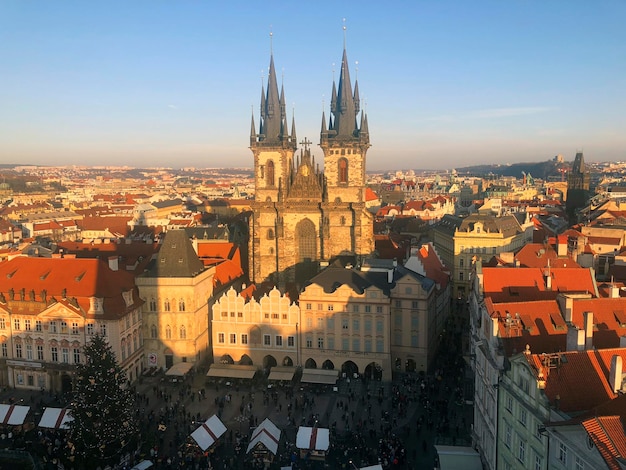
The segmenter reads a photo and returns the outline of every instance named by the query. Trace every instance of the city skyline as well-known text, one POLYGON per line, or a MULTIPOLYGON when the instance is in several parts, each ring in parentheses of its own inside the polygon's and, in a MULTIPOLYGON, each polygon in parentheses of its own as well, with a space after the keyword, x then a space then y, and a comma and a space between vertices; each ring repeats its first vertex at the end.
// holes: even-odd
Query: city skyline
POLYGON ((393 1, 385 10, 350 1, 338 7, 329 1, 303 5, 270 1, 262 7, 244 2, 229 5, 156 3, 152 2, 92 4, 70 2, 54 5, 7 2, 0 5, 0 39, 7 46, 0 51, 4 68, 0 81, 0 163, 193 167, 254 166, 248 147, 251 114, 258 123, 261 82, 266 83, 271 48, 280 82, 284 84, 289 123, 294 112, 298 137, 314 141, 313 154, 321 161, 323 152, 317 146, 323 110, 328 118, 333 77, 337 80, 345 40, 352 80, 358 77, 360 96, 367 113, 372 143, 367 162, 368 171, 392 168, 439 169, 479 164, 546 160, 560 153, 569 161, 582 148, 588 161, 626 160, 623 78, 625 74, 626 34, 621 26, 626 6, 618 1, 592 5, 581 1, 536 5, 520 2, 454 2, 401 4, 393 1))

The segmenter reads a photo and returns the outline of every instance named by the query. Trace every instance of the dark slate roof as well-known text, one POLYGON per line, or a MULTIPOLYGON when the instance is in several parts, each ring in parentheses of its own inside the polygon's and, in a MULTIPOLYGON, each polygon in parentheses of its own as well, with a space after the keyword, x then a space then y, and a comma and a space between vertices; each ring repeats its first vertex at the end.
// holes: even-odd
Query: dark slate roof
POLYGON ((408 269, 401 265, 398 265, 394 271, 394 275, 393 279, 394 283, 404 277, 408 275, 412 277, 421 283, 422 287, 425 291, 429 291, 435 286, 436 282, 432 279, 408 269))
POLYGON ((187 227, 184 229, 186 233, 189 238, 194 238, 201 240, 211 240, 215 239, 220 240, 229 240, 229 232, 226 226, 213 227, 215 226, 198 226, 196 227, 187 227))
POLYGON ((156 258, 149 268, 148 275, 152 277, 194 277, 204 270, 204 266, 197 255, 189 238, 184 230, 180 229, 166 232, 162 245, 156 258))
POLYGON ((338 263, 334 263, 307 282, 306 286, 312 284, 316 284, 322 287, 326 293, 330 293, 334 292, 344 284, 359 294, 361 294, 368 288, 374 286, 382 290, 386 295, 390 295, 390 288, 393 286, 387 283, 387 272, 372 272, 370 271, 362 272, 352 268, 343 267, 338 263))
POLYGON ((446 234, 450 236, 454 236, 455 231, 460 227, 463 222, 462 218, 446 214, 441 220, 441 221, 433 226, 433 229, 446 234))
POLYGON ((181 206, 183 201, 179 198, 176 199, 168 200, 153 202, 152 205, 153 206, 158 209, 170 207, 174 207, 181 206))
POLYGON ((472 214, 463 220, 458 230, 466 232, 473 230, 476 223, 480 221, 483 225, 485 230, 492 233, 501 233, 506 237, 512 236, 522 231, 518 219, 512 215, 507 215, 500 217, 496 217, 491 215, 477 214, 472 214))

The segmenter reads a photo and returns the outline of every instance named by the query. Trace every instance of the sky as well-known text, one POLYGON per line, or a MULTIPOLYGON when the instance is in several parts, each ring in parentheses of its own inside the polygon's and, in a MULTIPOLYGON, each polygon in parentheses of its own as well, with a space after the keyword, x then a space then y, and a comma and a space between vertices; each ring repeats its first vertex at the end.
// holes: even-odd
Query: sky
POLYGON ((358 77, 360 97, 368 117, 371 145, 367 155, 367 170, 448 169, 478 164, 545 161, 560 153, 570 162, 578 151, 584 151, 586 161, 625 161, 626 153, 626 4, 623 0, 475 1, 267 1, 70 1, 1 0, 0 5, 0 163, 55 165, 125 165, 139 167, 253 167, 253 156, 248 148, 252 112, 258 126, 261 89, 273 53, 279 83, 284 85, 289 123, 294 113, 298 138, 314 141, 313 153, 321 162, 323 155, 318 146, 322 109, 328 118, 333 76, 337 79, 345 40, 352 81, 358 77))

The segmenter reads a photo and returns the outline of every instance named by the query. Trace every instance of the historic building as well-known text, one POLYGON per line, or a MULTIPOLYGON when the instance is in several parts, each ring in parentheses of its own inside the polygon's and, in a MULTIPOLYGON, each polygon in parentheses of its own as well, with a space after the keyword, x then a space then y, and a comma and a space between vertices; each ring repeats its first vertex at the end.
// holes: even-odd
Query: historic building
POLYGON ((369 255, 373 250, 373 216, 367 211, 365 181, 366 152, 370 146, 367 117, 361 109, 357 81, 352 89, 346 52, 344 48, 338 88, 333 81, 331 100, 331 118, 327 121, 323 113, 320 146, 324 154, 324 171, 320 170, 309 147, 311 142, 304 138, 298 158, 293 158, 298 145, 294 118, 290 129, 287 121, 284 88, 278 89, 273 56, 271 55, 267 90, 262 89, 259 129, 252 116, 250 147, 254 156, 255 184, 255 199, 252 205, 252 213, 249 256, 250 277, 253 282, 271 281, 283 285, 288 282, 303 282, 317 273, 321 262, 330 260, 340 255, 351 255, 358 258, 369 255))
POLYGON ((570 172, 567 177, 566 209, 571 222, 575 224, 575 211, 583 207, 587 204, 587 200, 589 196, 590 184, 590 171, 585 167, 584 157, 582 152, 578 152, 576 156, 570 172))
POLYGON ((141 300, 132 274, 118 269, 116 264, 94 259, 17 257, 0 264, 0 276, 3 280, 0 289, 0 384, 11 387, 59 392, 71 392, 75 365, 83 360, 83 346, 89 342, 92 335, 99 334, 105 337, 131 382, 139 376, 143 368, 141 300))
POLYGON ((207 358, 210 353, 209 342, 209 299, 213 294, 213 278, 215 274, 215 267, 205 268, 194 249, 185 229, 167 231, 158 253, 151 262, 145 272, 137 277, 136 281, 142 297, 145 301, 144 310, 144 345, 147 367, 169 368, 180 362, 198 363, 207 358))

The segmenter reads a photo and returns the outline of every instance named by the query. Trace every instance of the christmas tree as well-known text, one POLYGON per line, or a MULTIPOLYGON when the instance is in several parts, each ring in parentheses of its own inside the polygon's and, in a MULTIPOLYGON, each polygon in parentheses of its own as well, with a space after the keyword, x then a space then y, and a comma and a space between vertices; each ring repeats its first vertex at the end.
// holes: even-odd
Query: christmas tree
POLYGON ((96 335, 84 348, 86 362, 77 365, 75 395, 71 408, 73 419, 70 423, 69 441, 73 452, 89 469, 101 463, 114 463, 138 441, 138 427, 134 394, 127 386, 126 374, 118 364, 111 348, 103 337, 96 335))

